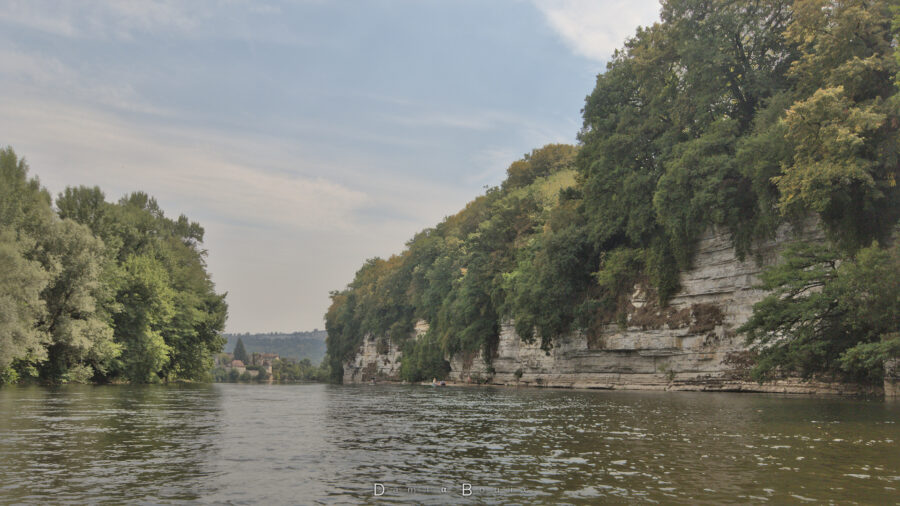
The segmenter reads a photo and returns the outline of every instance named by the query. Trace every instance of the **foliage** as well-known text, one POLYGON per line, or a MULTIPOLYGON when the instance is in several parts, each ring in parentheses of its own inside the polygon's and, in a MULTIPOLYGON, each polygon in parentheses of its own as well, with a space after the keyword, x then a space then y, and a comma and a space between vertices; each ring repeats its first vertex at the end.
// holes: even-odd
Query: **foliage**
POLYGON ((283 358, 290 358, 300 360, 307 357, 314 363, 321 363, 326 352, 325 341, 327 334, 326 330, 318 330, 313 331, 286 333, 264 333, 252 334, 248 333, 238 334, 223 334, 227 341, 224 351, 229 352, 234 350, 238 337, 242 340, 249 355, 255 352, 264 353, 274 353, 283 358))
POLYGON ((46 305, 40 296, 50 277, 48 273, 42 269, 39 263, 25 258, 26 245, 16 240, 14 231, 0 229, 0 371, 12 371, 7 373, 11 377, 15 374, 10 368, 15 360, 39 360, 46 356, 46 344, 49 339, 45 331, 35 324, 46 314, 46 305))
POLYGON ((48 358, 41 368, 41 376, 48 381, 68 381, 85 382, 91 379, 95 371, 101 375, 108 372, 111 362, 122 354, 122 345, 114 341, 114 333, 107 310, 103 306, 111 297, 110 286, 103 283, 104 272, 107 267, 108 257, 103 241, 93 235, 88 227, 67 219, 54 223, 49 234, 41 240, 42 247, 36 256, 52 277, 42 294, 48 312, 39 325, 49 334, 48 358))
POLYGON ((240 360, 245 364, 249 364, 250 360, 241 338, 238 338, 233 354, 235 360, 240 360))
POLYGON ((748 344, 753 344, 760 357, 750 374, 758 380, 770 379, 780 374, 799 374, 807 378, 817 374, 844 375, 859 381, 880 382, 883 372, 883 361, 892 356, 900 356, 900 342, 897 335, 900 321, 900 247, 882 248, 877 243, 861 249, 851 258, 843 259, 835 248, 819 244, 800 243, 787 248, 782 262, 766 270, 762 276, 762 288, 773 292, 755 306, 753 316, 740 330, 747 333, 748 344))
MULTIPOLYGON (((656 296, 661 307, 679 290, 679 272, 692 266, 699 236, 711 228, 729 232, 738 257, 759 256, 758 244, 775 238, 778 228, 788 223, 815 221, 825 229, 834 261, 866 262, 875 258, 855 256, 875 239, 886 245, 900 215, 900 153, 900 97, 897 93, 899 17, 896 2, 852 0, 663 0, 660 23, 639 30, 613 55, 585 103, 578 146, 547 145, 510 164, 505 182, 469 203, 463 210, 415 236, 399 256, 368 261, 345 290, 334 292, 327 316, 327 359, 336 382, 366 334, 405 340, 416 318, 430 324, 429 340, 408 347, 410 378, 418 373, 420 357, 478 352, 489 363, 496 348, 501 320, 511 320, 524 340, 540 338, 542 349, 552 348, 554 338, 576 330, 595 336, 610 322, 628 322, 628 297, 637 287, 656 296)), ((849 352, 856 344, 822 345, 834 339, 812 332, 797 343, 814 342, 821 349, 794 365, 798 371, 818 360, 826 368, 858 375, 874 366, 893 341, 867 335, 859 342, 867 345, 849 352)), ((790 314, 770 314, 772 326, 790 314)))
POLYGON ((435 378, 439 380, 445 379, 450 370, 449 363, 445 360, 440 346, 430 334, 427 333, 415 340, 407 340, 402 349, 402 361, 400 371, 400 376, 404 381, 417 382, 435 378))
POLYGON ((274 362, 272 376, 273 380, 283 382, 323 382, 328 381, 329 372, 323 363, 317 366, 308 359, 295 360, 287 359, 282 359, 274 362))
POLYGON ((774 178, 780 190, 780 208, 786 212, 801 213, 811 209, 819 214, 832 239, 843 247, 850 250, 867 245, 873 239, 885 240, 900 214, 896 182, 898 175, 898 136, 900 132, 900 111, 896 98, 895 77, 899 69, 894 51, 895 44, 891 28, 890 2, 805 0, 796 2, 794 20, 787 30, 788 38, 800 48, 801 56, 792 66, 790 74, 797 82, 797 100, 785 114, 786 139, 793 145, 793 157, 784 162, 783 174, 774 178))
POLYGON ((40 249, 39 239, 47 235, 52 225, 52 213, 49 195, 35 178, 28 179, 28 166, 10 147, 0 150, 0 382, 10 382, 21 376, 14 366, 33 372, 31 365, 47 359, 46 347, 50 339, 46 329, 38 325, 47 315, 46 304, 41 295, 52 276, 33 255, 40 249))
POLYGON ((0 376, 5 381, 36 377, 49 383, 127 380, 135 383, 179 379, 205 379, 212 365, 212 356, 225 341, 220 337, 227 311, 223 295, 216 294, 206 269, 202 244, 203 228, 181 215, 177 220, 167 219, 155 200, 142 193, 133 193, 115 204, 107 202, 100 188, 70 187, 58 196, 54 213, 49 195, 36 178, 28 179, 28 166, 9 148, 0 151, 0 349, 0 376))
POLYGON ((460 352, 480 352, 489 361, 499 337, 500 319, 508 307, 505 302, 511 285, 504 278, 516 267, 518 254, 540 230, 559 201, 561 192, 576 184, 570 165, 576 151, 573 146, 549 145, 526 156, 525 165, 511 166, 510 173, 520 175, 518 182, 491 189, 437 226, 417 234, 407 245, 407 250, 387 260, 371 259, 359 270, 347 289, 332 293, 332 304, 326 316, 327 360, 334 381, 340 381, 344 364, 356 351, 366 335, 386 336, 405 349, 402 371, 407 378, 442 377, 446 374, 444 356, 460 352), (427 336, 414 343, 408 340, 416 319, 423 319, 431 325, 427 336))
POLYGON ((536 332, 542 338, 542 348, 549 349, 551 338, 571 331, 579 316, 580 306, 591 284, 590 272, 583 269, 583 262, 593 256, 592 245, 580 231, 577 212, 572 209, 573 203, 568 202, 553 210, 553 216, 570 212, 576 220, 554 220, 566 225, 556 231, 552 225, 545 228, 544 233, 534 238, 520 253, 516 268, 503 276, 506 298, 503 312, 514 320, 517 332, 526 341, 532 340, 536 332))
POLYGON ((224 355, 220 360, 220 366, 215 367, 211 373, 215 382, 226 382, 249 381, 265 382, 271 380, 277 382, 328 382, 329 372, 324 365, 316 366, 308 359, 297 360, 291 359, 277 359, 272 362, 272 372, 270 376, 265 367, 261 366, 248 365, 245 372, 253 370, 259 372, 255 376, 240 374, 238 370, 230 367, 230 363, 221 362, 229 355, 224 355))
POLYGON ((545 177, 558 172, 571 166, 577 153, 577 148, 571 145, 563 144, 549 144, 526 155, 520 160, 512 163, 507 170, 507 177, 503 184, 504 189, 529 186, 538 178, 545 177))

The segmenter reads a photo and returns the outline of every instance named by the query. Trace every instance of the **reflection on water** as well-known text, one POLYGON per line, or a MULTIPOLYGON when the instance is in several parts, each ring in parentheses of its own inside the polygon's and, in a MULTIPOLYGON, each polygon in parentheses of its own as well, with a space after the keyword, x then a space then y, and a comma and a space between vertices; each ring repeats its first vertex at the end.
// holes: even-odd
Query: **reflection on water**
POLYGON ((669 503, 828 502, 895 503, 900 500, 900 403, 843 399, 818 399, 732 394, 602 392, 488 388, 447 388, 383 386, 263 385, 140 386, 0 388, 0 501, 8 503, 178 501, 249 503, 413 502, 557 502, 586 503, 604 499, 669 503))
POLYGON ((120 386, 98 387, 82 386, 50 389, 36 387, 22 388, 5 388, 0 391, 0 463, 0 498, 6 501, 43 503, 49 500, 76 502, 106 498, 125 500, 144 498, 171 499, 195 499, 208 474, 208 461, 215 451, 216 433, 221 425, 220 390, 208 387, 164 388, 120 386))

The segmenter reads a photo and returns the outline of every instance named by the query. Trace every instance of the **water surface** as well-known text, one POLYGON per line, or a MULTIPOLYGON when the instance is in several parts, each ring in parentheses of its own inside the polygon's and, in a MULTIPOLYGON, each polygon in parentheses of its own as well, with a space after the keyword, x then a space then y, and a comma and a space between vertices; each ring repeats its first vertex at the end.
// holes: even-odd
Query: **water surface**
POLYGON ((415 386, 221 385, 131 386, 3 387, 0 396, 0 503, 170 502, 306 504, 360 502, 584 503, 605 501, 663 503, 825 503, 900 504, 900 402, 737 394, 581 391, 490 388, 436 388, 415 386))

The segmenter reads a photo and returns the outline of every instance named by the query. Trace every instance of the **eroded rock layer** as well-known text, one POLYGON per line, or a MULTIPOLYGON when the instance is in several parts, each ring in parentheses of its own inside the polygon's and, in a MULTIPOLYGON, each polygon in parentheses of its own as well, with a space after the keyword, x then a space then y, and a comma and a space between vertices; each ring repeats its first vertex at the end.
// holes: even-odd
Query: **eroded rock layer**
MULTIPOLYGON (((451 381, 515 385, 580 388, 751 391, 797 393, 856 393, 860 390, 855 385, 788 380, 761 385, 747 378, 747 351, 742 337, 735 330, 750 317, 753 305, 766 294, 755 288, 761 268, 777 259, 778 250, 799 235, 785 226, 774 240, 762 246, 757 257, 738 259, 728 233, 710 230, 699 241, 693 269, 681 274, 681 291, 662 309, 656 302, 656 297, 637 287, 630 298, 627 321, 607 324, 598 337, 590 339, 579 332, 553 341, 550 351, 541 350, 539 338, 532 343, 523 343, 510 324, 503 324, 496 354, 488 365, 480 354, 450 356, 451 381)), ((378 339, 367 337, 356 358, 345 366, 345 382, 367 381, 373 378, 398 380, 400 351, 389 343, 378 350, 378 339)), ((813 226, 801 236, 811 239, 821 238, 813 226)), ((419 325, 416 332, 423 333, 427 326, 419 325)))

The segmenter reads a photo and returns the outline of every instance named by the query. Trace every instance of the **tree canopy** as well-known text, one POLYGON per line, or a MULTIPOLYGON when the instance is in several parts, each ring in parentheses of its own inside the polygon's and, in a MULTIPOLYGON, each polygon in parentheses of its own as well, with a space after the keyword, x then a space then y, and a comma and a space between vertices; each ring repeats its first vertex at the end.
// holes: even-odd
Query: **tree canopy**
POLYGON ((214 354, 225 344, 221 336, 227 312, 224 294, 217 294, 206 268, 202 226, 181 216, 176 220, 167 218, 154 199, 139 191, 111 204, 99 188, 69 187, 56 198, 54 211, 49 193, 28 173, 29 167, 10 147, 0 150, 0 366, 0 381, 33 378, 48 382, 126 381, 137 382, 208 378, 214 354))
POLYGON ((242 340, 239 337, 233 353, 234 360, 239 360, 246 364, 250 363, 249 357, 242 340))
MULTIPOLYGON (((813 218, 825 229, 833 257, 866 264, 882 257, 868 251, 890 246, 900 211, 900 192, 897 187, 900 112, 896 78, 898 69, 896 1, 828 0, 664 0, 659 23, 638 29, 613 56, 586 99, 578 146, 547 145, 510 164, 505 182, 469 203, 462 211, 417 234, 400 255, 367 261, 347 288, 334 292, 327 315, 328 357, 334 380, 339 380, 343 365, 367 335, 403 342, 418 318, 431 324, 427 339, 409 348, 411 358, 402 365, 409 379, 423 374, 412 362, 435 369, 431 356, 481 352, 490 361, 503 320, 512 320, 523 340, 538 339, 548 349, 556 338, 576 329, 594 335, 607 323, 626 319, 628 295, 639 285, 664 305, 679 289, 679 271, 691 267, 698 237, 711 226, 730 231, 738 256, 753 254, 761 241, 772 239, 779 226, 813 218)), ((840 354, 856 345, 819 357, 830 362, 869 359, 840 354)), ((875 336, 854 334, 858 342, 874 342, 875 336)), ((763 337, 768 326, 750 334, 763 337)), ((813 339, 831 339, 818 332, 813 339)))

